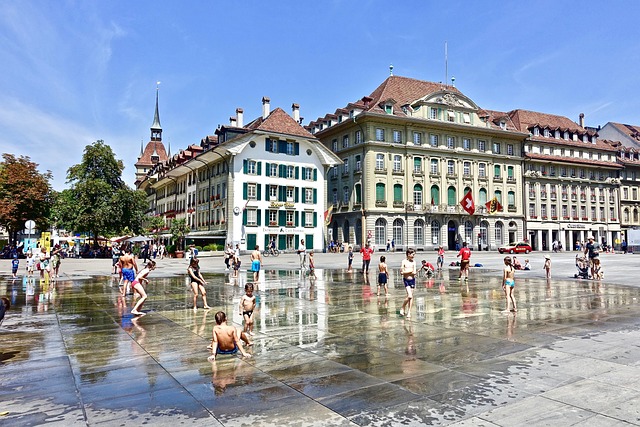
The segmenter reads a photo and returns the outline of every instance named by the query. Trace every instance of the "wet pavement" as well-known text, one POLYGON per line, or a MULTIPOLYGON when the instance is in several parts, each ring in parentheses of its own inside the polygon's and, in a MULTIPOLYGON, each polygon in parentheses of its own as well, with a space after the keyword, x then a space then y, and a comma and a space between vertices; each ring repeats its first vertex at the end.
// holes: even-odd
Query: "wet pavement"
MULTIPOLYGON (((166 260, 151 276, 144 316, 137 318, 130 314, 132 298, 118 298, 116 276, 96 276, 96 269, 76 267, 55 282, 35 278, 1 279, 0 295, 9 295, 13 305, 0 328, 0 414, 0 425, 205 425, 209 426, 274 425, 442 425, 471 426, 640 424, 640 287, 561 278, 548 281, 518 272, 516 290, 518 313, 505 313, 499 272, 474 268, 468 284, 457 280, 457 271, 446 269, 433 279, 419 278, 411 320, 397 314, 406 294, 396 268, 392 271, 390 295, 377 297, 374 271, 365 276, 340 269, 317 269, 315 280, 295 269, 267 269, 258 284, 254 345, 247 350, 254 357, 221 356, 214 362, 207 362, 215 311, 222 310, 239 327, 238 304, 249 276, 244 271, 236 281, 220 268, 205 272, 210 310, 191 310, 192 297, 182 274, 184 260, 166 260)), ((289 267, 296 259, 281 257, 280 265, 289 267)))

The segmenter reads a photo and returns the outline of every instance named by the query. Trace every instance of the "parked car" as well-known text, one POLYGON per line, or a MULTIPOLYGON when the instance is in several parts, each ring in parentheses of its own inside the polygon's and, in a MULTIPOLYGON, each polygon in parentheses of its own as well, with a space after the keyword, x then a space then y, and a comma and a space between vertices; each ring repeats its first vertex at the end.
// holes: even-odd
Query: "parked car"
POLYGON ((516 254, 523 253, 527 254, 532 251, 532 247, 528 243, 524 242, 517 242, 515 243, 511 243, 498 249, 499 253, 504 254, 502 253, 516 254))

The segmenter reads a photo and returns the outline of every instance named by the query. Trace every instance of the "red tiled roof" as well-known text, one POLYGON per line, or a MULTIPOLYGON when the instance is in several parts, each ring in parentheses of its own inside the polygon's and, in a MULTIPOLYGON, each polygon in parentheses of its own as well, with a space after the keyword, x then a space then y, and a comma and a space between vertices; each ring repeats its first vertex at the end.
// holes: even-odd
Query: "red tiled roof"
MULTIPOLYGON (((391 99, 395 101, 395 105, 399 107, 409 104, 414 101, 425 96, 439 91, 446 90, 452 92, 460 93, 458 89, 452 86, 447 86, 440 83, 436 83, 398 76, 389 76, 380 86, 373 91, 369 97, 371 100, 368 104, 366 110, 384 113, 384 109, 380 107, 380 103, 391 99)), ((394 108, 394 114, 405 115, 400 108, 394 108)))
POLYGON ((245 127, 251 130, 259 130, 271 132, 275 132, 285 134, 307 138, 316 138, 298 123, 288 114, 285 111, 278 107, 273 110, 264 120, 261 116, 250 123, 245 127))
POLYGON ((611 122, 611 126, 612 125, 622 133, 627 135, 631 138, 637 140, 635 141, 640 141, 640 126, 611 122))
POLYGON ((533 153, 525 153, 525 159, 546 160, 553 162, 565 162, 571 164, 581 164, 595 166, 601 166, 620 169, 623 166, 615 162, 603 161, 587 159, 572 157, 562 157, 553 155, 549 155, 533 153))
POLYGON ((166 161, 168 157, 164 146, 161 141, 151 141, 147 143, 147 144, 141 156, 135 164, 135 166, 150 166, 155 163, 151 161, 151 157, 154 152, 155 151, 159 159, 158 163, 166 161))

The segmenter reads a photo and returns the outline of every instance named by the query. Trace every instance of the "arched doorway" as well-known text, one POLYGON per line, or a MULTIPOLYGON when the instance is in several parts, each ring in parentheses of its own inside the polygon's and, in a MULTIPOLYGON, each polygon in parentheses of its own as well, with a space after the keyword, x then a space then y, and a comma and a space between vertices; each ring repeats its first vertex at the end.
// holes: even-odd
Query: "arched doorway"
POLYGON ((387 241, 386 233, 387 221, 382 218, 378 218, 375 223, 375 236, 374 245, 381 246, 386 245, 386 239, 387 241))
POLYGON ((355 231, 355 244, 361 246, 362 244, 362 219, 358 219, 356 220, 355 231))
POLYGON ((457 224, 455 221, 451 220, 447 223, 448 250, 457 250, 456 247, 456 243, 458 232, 457 228, 457 224))
POLYGON ((489 223, 485 220, 480 223, 480 235, 478 245, 480 250, 481 249, 488 250, 489 239, 488 238, 489 223))
POLYGON ((518 241, 517 236, 517 226, 516 222, 512 221, 510 221, 508 227, 508 241, 509 243, 518 241))
POLYGON ((339 228, 337 222, 338 221, 334 221, 331 228, 331 234, 330 239, 337 243, 338 239, 339 241, 339 236, 338 232, 339 228))
POLYGON ((349 221, 347 220, 345 220, 345 222, 343 226, 343 242, 347 244, 350 243, 349 238, 350 238, 349 231, 349 221))

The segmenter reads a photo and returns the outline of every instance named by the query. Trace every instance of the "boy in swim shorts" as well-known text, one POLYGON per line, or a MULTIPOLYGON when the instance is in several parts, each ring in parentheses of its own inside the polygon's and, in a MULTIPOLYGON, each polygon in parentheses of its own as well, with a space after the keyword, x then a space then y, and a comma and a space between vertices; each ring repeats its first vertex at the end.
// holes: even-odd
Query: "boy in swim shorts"
POLYGON ((226 320, 227 320, 225 312, 220 311, 215 314, 216 324, 213 329, 211 346, 206 347, 214 352, 208 359, 210 361, 215 361, 216 355, 219 354, 236 354, 239 350, 244 357, 250 357, 252 356, 244 351, 241 341, 244 341, 246 345, 251 346, 252 342, 248 340, 247 335, 243 332, 238 333, 238 332, 234 326, 227 325, 226 320))
POLYGON ((415 286, 416 265, 414 259, 415 253, 413 249, 408 249, 406 252, 406 259, 402 261, 400 272, 403 277, 403 281, 407 295, 400 310, 400 315, 405 316, 405 307, 408 307, 406 311, 406 317, 408 320, 411 316, 411 310, 413 299, 413 293, 415 286))
POLYGON ((504 260, 505 267, 503 271, 503 282, 502 287, 505 294, 506 307, 504 312, 516 312, 516 303, 514 295, 515 281, 515 269, 512 265, 512 261, 510 257, 506 256, 504 260), (510 301, 512 306, 511 310, 509 310, 510 306, 510 301))
POLYGON ((254 336, 253 329, 254 324, 253 317, 253 313, 255 309, 256 305, 256 298, 253 294, 254 288, 253 284, 247 283, 245 286, 245 293, 242 297, 239 304, 239 314, 243 316, 244 324, 244 332, 250 335, 254 336))
POLYGON ((259 246, 257 245, 256 245, 254 250, 251 255, 251 263, 252 261, 251 269, 253 272, 253 278, 254 282, 258 282, 259 276, 259 272, 261 267, 262 261, 262 256, 259 250, 259 246))
POLYGON ((384 285, 385 295, 388 295, 388 280, 389 274, 385 256, 380 256, 380 262, 378 266, 378 277, 377 296, 381 295, 380 294, 380 287, 384 285))

